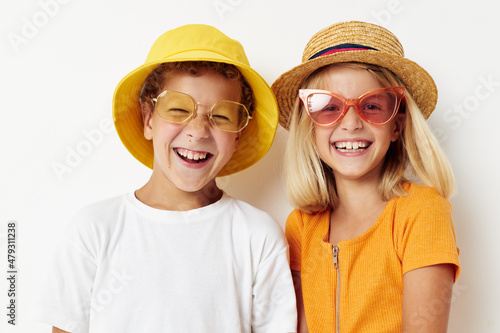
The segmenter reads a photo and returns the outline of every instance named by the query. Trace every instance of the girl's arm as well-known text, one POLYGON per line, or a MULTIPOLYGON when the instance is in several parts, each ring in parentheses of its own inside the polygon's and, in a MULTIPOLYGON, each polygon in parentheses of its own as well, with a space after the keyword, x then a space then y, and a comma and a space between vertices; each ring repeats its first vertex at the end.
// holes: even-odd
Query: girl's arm
POLYGON ((455 272, 455 267, 451 264, 440 264, 419 268, 408 272, 404 275, 403 282, 403 315, 402 319, 403 333, 414 333, 418 332, 435 333, 443 333, 447 331, 455 272))
POLYGON ((299 271, 292 270, 292 277, 295 290, 297 306, 298 322, 297 333, 307 333, 309 332, 307 327, 304 308, 302 292, 301 283, 301 272, 299 271))
POLYGON ((52 332, 53 333, 70 333, 66 331, 64 331, 56 327, 53 327, 52 332))

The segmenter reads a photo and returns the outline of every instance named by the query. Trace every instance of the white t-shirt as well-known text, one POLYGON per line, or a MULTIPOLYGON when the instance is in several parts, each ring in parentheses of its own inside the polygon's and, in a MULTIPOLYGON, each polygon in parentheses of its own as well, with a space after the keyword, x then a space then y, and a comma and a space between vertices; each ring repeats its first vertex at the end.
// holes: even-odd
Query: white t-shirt
POLYGON ((170 211, 155 209, 140 202, 132 192, 122 196, 93 204, 82 210, 65 233, 51 267, 48 282, 40 286, 43 292, 36 305, 34 316, 39 320, 73 333, 88 332, 97 333, 156 332, 229 332, 296 332, 296 312, 295 295, 287 257, 287 247, 281 227, 267 214, 243 202, 224 195, 219 201, 211 205, 190 211, 170 211))

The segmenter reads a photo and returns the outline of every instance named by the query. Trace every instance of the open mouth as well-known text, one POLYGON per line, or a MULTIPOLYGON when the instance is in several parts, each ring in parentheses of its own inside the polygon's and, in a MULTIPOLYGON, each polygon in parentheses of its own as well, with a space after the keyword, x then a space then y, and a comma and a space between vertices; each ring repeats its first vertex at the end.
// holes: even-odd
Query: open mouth
POLYGON ((202 163, 206 161, 212 157, 213 155, 207 152, 203 152, 187 150, 188 149, 175 148, 177 149, 174 149, 178 156, 183 160, 190 163, 202 163))
POLYGON ((339 141, 334 143, 334 147, 340 152, 361 152, 367 149, 371 144, 371 142, 367 141, 353 141, 355 142, 347 141, 339 141))

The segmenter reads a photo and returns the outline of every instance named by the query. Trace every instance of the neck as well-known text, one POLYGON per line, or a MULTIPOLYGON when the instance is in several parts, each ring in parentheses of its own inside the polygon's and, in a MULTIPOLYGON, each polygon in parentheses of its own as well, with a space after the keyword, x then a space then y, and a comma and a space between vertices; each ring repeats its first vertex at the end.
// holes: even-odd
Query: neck
POLYGON ((377 220, 380 215, 383 211, 387 203, 381 199, 378 189, 378 181, 364 180, 365 181, 342 179, 336 182, 339 201, 338 205, 331 211, 330 222, 329 243, 337 244, 341 241, 355 238, 365 233, 377 220))
POLYGON ((343 179, 336 182, 337 193, 339 200, 338 206, 335 207, 336 210, 350 216, 360 216, 373 211, 379 211, 381 207, 385 206, 386 202, 382 200, 379 191, 377 179, 363 180, 362 181, 356 180, 349 180, 343 179))
POLYGON ((171 183, 167 181, 167 183, 160 182, 153 174, 147 183, 141 188, 136 191, 135 194, 138 200, 151 207, 159 209, 175 211, 186 211, 203 207, 214 203, 222 198, 223 192, 217 186, 215 180, 207 184, 200 190, 190 192, 178 188, 171 183))

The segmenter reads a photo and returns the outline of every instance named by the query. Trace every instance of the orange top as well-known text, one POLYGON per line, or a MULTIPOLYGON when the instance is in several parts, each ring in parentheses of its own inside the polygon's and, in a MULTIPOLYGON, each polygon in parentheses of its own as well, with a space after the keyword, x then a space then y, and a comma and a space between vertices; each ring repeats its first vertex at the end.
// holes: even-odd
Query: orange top
POLYGON ((301 271, 301 279, 306 319, 310 333, 325 332, 335 332, 338 317, 340 332, 401 332, 402 320, 403 275, 410 270, 435 264, 450 263, 456 265, 455 282, 460 273, 459 255, 452 218, 451 204, 437 193, 434 189, 413 184, 404 185, 409 196, 392 198, 375 223, 362 235, 353 239, 339 242, 337 247, 328 242, 330 218, 330 209, 320 213, 310 215, 295 209, 288 218, 286 226, 286 234, 290 248, 291 270, 301 271), (337 259, 333 257, 337 250, 337 259), (333 268, 336 261, 338 268, 333 268))

